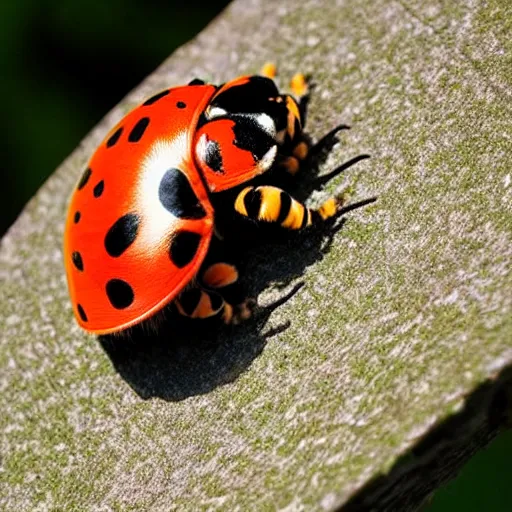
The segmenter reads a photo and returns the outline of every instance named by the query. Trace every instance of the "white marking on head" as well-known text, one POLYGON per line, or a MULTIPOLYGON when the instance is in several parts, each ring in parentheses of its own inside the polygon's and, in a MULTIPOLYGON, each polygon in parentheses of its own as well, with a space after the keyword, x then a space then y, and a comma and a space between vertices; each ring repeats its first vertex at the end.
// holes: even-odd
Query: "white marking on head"
POLYGON ((212 119, 218 117, 223 116, 227 114, 226 110, 223 109, 219 107, 208 107, 205 113, 205 114, 208 119, 212 119))
POLYGON ((258 170, 262 173, 268 170, 274 163, 277 152, 277 145, 273 145, 267 152, 259 161, 257 164, 258 170))
POLYGON ((272 137, 275 137, 276 133, 276 127, 274 122, 272 118, 268 115, 264 113, 259 114, 254 114, 249 117, 254 119, 257 124, 262 128, 262 130, 272 137))

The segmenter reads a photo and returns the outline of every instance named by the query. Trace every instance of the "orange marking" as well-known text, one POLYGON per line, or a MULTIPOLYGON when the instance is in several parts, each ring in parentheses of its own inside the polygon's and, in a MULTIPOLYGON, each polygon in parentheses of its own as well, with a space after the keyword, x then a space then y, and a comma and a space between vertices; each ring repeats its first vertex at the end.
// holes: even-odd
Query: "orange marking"
POLYGON ((293 155, 300 160, 304 160, 309 152, 309 148, 307 143, 305 142, 301 142, 294 148, 293 153, 293 155))
POLYGON ((196 308, 192 314, 190 318, 207 318, 216 314, 218 310, 214 311, 212 308, 210 298, 206 292, 202 291, 200 300, 196 308))
POLYGON ((286 169, 286 171, 292 175, 295 175, 298 171, 300 166, 299 165, 298 159, 292 156, 288 156, 290 157, 285 158, 282 163, 281 165, 286 169))
POLYGON ((292 198, 292 201, 289 213, 285 220, 280 224, 284 227, 291 229, 300 229, 303 219, 305 212, 305 207, 297 201, 292 198))
POLYGON ((262 195, 260 209, 258 219, 266 221, 274 221, 278 218, 281 208, 281 202, 280 197, 281 191, 279 188, 267 186, 257 188, 259 189, 262 195))
POLYGON ((244 199, 247 194, 253 187, 247 187, 241 191, 238 195, 235 202, 235 210, 239 213, 245 216, 249 216, 244 203, 244 199))
POLYGON ((222 317, 225 324, 230 324, 232 320, 233 316, 233 309, 231 305, 227 303, 224 303, 224 311, 222 317))
POLYGON ((293 140, 295 133, 295 120, 299 120, 299 126, 301 123, 300 114, 297 103, 295 101, 291 96, 286 96, 286 104, 288 111, 287 126, 287 130, 289 134, 291 139, 293 140))
POLYGON ((231 87, 243 85, 249 82, 250 78, 250 76, 248 75, 244 75, 226 83, 218 90, 214 96, 214 98, 216 97, 226 90, 231 88, 231 87))
POLYGON ((277 69, 274 63, 270 62, 267 62, 262 68, 260 73, 261 75, 271 79, 274 79, 277 73, 277 69))
POLYGON ((203 274, 203 281, 205 285, 215 288, 223 287, 232 284, 238 280, 238 272, 234 266, 226 263, 217 263, 210 266, 203 274))
POLYGON ((317 211, 324 220, 334 216, 337 210, 337 201, 333 198, 331 198, 326 201, 319 207, 317 211))
POLYGON ((307 80, 306 82, 305 76, 301 73, 296 73, 292 78, 290 84, 292 91, 295 95, 299 97, 303 96, 307 93, 308 89, 307 80))

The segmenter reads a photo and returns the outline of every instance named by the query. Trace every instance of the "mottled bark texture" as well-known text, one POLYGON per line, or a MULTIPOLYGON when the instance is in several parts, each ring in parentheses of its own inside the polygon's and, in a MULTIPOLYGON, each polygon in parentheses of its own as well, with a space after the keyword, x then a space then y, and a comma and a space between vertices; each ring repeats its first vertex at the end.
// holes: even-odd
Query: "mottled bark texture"
POLYGON ((323 0, 237 0, 193 41, 180 49, 100 123, 33 198, 1 243, 0 444, 1 448, 0 505, 6 510, 252 510, 413 509, 505 424, 510 404, 512 249, 511 121, 512 117, 511 5, 508 0, 481 2, 323 0), (321 175, 360 153, 372 154, 309 198, 312 204, 348 186, 353 201, 377 195, 379 202, 346 215, 346 221, 316 235, 251 249, 245 258, 243 278, 263 308, 256 319, 240 327, 193 339, 170 322, 158 339, 141 337, 128 342, 87 336, 74 325, 63 272, 61 243, 67 199, 95 146, 129 108, 163 88, 199 77, 219 83, 242 73, 255 72, 269 59, 277 62, 282 87, 297 69, 312 75, 315 85, 309 106, 308 130, 315 140, 341 121, 352 126, 317 164, 321 175), (263 307, 283 298, 277 307, 263 307))

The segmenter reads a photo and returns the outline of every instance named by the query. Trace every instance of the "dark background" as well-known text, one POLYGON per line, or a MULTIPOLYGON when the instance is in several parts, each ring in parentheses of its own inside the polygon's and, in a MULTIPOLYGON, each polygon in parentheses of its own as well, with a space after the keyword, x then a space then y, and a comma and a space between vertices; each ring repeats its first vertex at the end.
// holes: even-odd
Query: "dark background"
MULTIPOLYGON (((215 0, 205 3, 152 0, 107 0, 100 2, 77 0, 0 0, 0 55, 2 100, 0 110, 4 135, 0 137, 3 186, 0 191, 0 236, 12 224, 24 205, 52 172, 71 152, 92 127, 133 88, 179 46, 191 38, 228 4, 228 0, 215 0)), ((470 461, 456 480, 437 492, 431 504, 423 512, 438 512, 459 510, 497 512, 512 510, 512 432, 504 434, 470 461)))
POLYGON ((152 0, 106 0, 102 1, 66 0, 0 0, 0 53, 2 100, 0 110, 4 134, 0 139, 3 186, 0 192, 0 235, 12 224, 24 205, 44 181, 71 152, 92 127, 132 89, 178 47, 196 34, 228 4, 228 0, 211 0, 207 3, 152 0))

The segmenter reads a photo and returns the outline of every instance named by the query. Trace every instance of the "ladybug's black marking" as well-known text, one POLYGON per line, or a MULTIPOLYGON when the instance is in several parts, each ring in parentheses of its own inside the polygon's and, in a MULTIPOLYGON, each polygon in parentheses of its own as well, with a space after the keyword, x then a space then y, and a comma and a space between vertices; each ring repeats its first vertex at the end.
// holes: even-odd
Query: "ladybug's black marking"
POLYGON ((250 116, 236 116, 235 123, 233 127, 233 131, 235 136, 234 145, 239 148, 251 152, 255 160, 258 161, 276 144, 275 140, 261 128, 256 119, 250 116))
POLYGON ((217 173, 224 173, 222 155, 220 146, 218 142, 214 140, 208 140, 205 150, 204 159, 206 164, 213 170, 217 173))
POLYGON ((258 219, 262 199, 260 190, 253 188, 244 196, 244 205, 246 209, 249 218, 258 219))
POLYGON ((186 108, 186 103, 182 101, 178 101, 176 104, 177 108, 182 109, 186 108))
POLYGON ((210 299, 211 307, 212 311, 216 311, 220 309, 223 303, 223 299, 222 298, 218 293, 212 292, 207 292, 210 299))
POLYGON ((119 309, 124 309, 128 307, 133 303, 134 297, 134 293, 132 288, 126 281, 119 279, 112 279, 107 282, 106 288, 106 292, 109 300, 114 308, 119 309))
MULTIPOLYGON (((291 198, 289 194, 281 190, 280 197, 280 209, 279 214, 276 220, 276 224, 281 224, 287 217, 289 213, 292 203, 291 198)), ((307 221, 307 215, 305 214, 304 216, 307 221)))
POLYGON ((206 115, 204 111, 202 111, 198 119, 197 124, 196 130, 198 130, 205 124, 211 120, 206 116, 206 115))
POLYGON ((302 229, 306 227, 308 220, 308 213, 306 208, 304 208, 302 221, 301 224, 300 229, 302 229))
POLYGON ((172 168, 167 170, 162 179, 159 186, 159 199, 164 208, 176 217, 184 219, 198 219, 206 216, 206 212, 200 202, 193 190, 187 178, 183 172, 176 168, 172 168))
POLYGON ((205 83, 206 82, 200 79, 196 78, 192 80, 188 83, 189 86, 204 85, 205 83))
POLYGON ((77 186, 77 190, 79 190, 83 189, 89 180, 90 177, 92 173, 92 170, 89 168, 87 168, 82 175, 82 176, 77 186))
POLYGON ((81 215, 80 211, 76 211, 74 215, 74 223, 76 224, 80 221, 81 215))
POLYGON ((201 235, 192 231, 181 230, 172 239, 169 250, 169 255, 171 260, 178 268, 182 268, 189 264, 193 259, 198 249, 201 239, 201 235))
POLYGON ((267 112, 267 108, 274 108, 267 99, 277 97, 279 92, 274 81, 266 77, 258 76, 252 76, 246 83, 229 87, 215 97, 212 106, 221 108, 227 112, 246 113, 258 113, 267 112), (250 101, 246 100, 250 97, 250 101))
POLYGON ((144 117, 139 120, 131 131, 128 137, 129 142, 134 143, 140 141, 150 121, 149 117, 144 117))
POLYGON ((77 304, 77 310, 79 315, 82 320, 82 321, 87 322, 88 320, 88 318, 83 308, 80 304, 77 304))
POLYGON ((133 213, 129 213, 121 217, 114 223, 106 234, 104 242, 105 248, 108 254, 113 257, 119 257, 134 241, 137 235, 140 219, 138 215, 133 213))
POLYGON ((81 255, 79 251, 74 251, 72 254, 72 259, 73 263, 75 266, 79 271, 83 271, 84 269, 83 260, 81 255))
POLYGON ((104 190, 104 182, 102 179, 101 181, 97 183, 93 190, 93 196, 97 198, 101 196, 104 190))
POLYGON ((168 95, 170 91, 169 90, 165 90, 161 92, 156 94, 148 99, 143 103, 143 106, 148 106, 153 104, 162 98, 168 95))
POLYGON ((109 148, 115 145, 118 141, 123 131, 123 127, 121 127, 107 140, 106 144, 107 148, 109 148))
POLYGON ((191 316, 194 311, 199 303, 201 296, 201 291, 197 288, 191 288, 181 293, 179 298, 179 302, 182 308, 186 315, 191 316))

